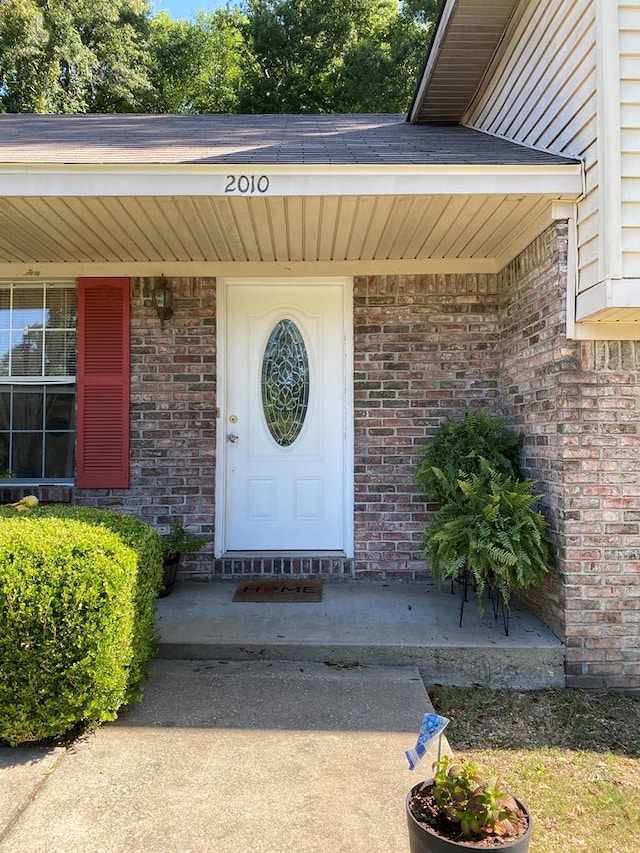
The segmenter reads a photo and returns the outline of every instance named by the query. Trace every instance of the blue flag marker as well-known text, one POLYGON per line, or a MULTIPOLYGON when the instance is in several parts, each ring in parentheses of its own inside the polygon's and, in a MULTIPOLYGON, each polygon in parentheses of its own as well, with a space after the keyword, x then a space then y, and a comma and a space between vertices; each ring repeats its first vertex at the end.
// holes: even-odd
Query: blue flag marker
MULTIPOLYGON (((409 770, 414 770, 417 765, 426 753, 427 746, 431 740, 437 736, 441 737, 442 733, 450 721, 449 719, 435 714, 426 714, 423 719, 418 739, 414 748, 405 752, 409 765, 409 770)), ((438 754, 438 761, 440 757, 440 745, 439 743, 438 754)))

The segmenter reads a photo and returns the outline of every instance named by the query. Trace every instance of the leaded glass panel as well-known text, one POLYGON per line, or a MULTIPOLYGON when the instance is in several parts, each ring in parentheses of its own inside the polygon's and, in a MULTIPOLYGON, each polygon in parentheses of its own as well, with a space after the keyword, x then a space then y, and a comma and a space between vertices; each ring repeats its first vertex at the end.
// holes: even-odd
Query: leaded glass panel
POLYGON ((267 426, 274 440, 282 447, 290 446, 297 439, 303 427, 308 408, 310 379, 308 354, 301 332, 292 320, 284 319, 277 323, 268 339, 263 358, 261 383, 262 403, 267 426))

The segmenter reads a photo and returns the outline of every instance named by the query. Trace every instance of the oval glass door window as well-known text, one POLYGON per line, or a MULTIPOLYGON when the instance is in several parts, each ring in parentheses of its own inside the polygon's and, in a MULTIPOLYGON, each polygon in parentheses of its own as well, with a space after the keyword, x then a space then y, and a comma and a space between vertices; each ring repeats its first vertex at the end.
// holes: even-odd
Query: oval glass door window
POLYGON ((306 347, 300 331, 292 320, 285 319, 278 322, 271 333, 266 346, 263 358, 261 380, 262 405, 267 426, 271 435, 280 446, 287 447, 297 439, 303 427, 308 408, 310 379, 309 374, 309 361, 306 347))

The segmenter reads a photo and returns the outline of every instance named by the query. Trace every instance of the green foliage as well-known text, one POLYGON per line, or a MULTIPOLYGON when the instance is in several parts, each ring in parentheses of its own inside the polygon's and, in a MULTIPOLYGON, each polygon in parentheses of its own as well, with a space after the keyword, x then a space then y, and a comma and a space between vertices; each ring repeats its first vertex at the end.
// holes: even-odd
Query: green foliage
POLYGON ((431 443, 426 447, 416 473, 416 483, 421 486, 428 500, 435 501, 442 505, 448 501, 459 497, 458 479, 461 473, 482 475, 482 460, 486 461, 493 470, 513 479, 520 479, 519 456, 523 441, 523 437, 506 430, 501 419, 491 417, 485 410, 478 412, 467 410, 461 421, 447 420, 437 431, 431 443))
POLYGON ((453 823, 458 824, 464 836, 479 839, 489 836, 508 837, 514 834, 518 824, 518 805, 498 777, 491 778, 488 782, 481 778, 476 768, 471 762, 457 763, 445 755, 439 761, 434 763, 434 774, 433 797, 442 814, 453 823))
POLYGON ((424 19, 424 4, 410 11, 393 0, 359 0, 346 4, 340 0, 246 0, 246 42, 255 60, 245 75, 245 89, 239 105, 241 112, 260 113, 395 112, 406 111, 428 41, 428 25, 424 19))
POLYGON ((177 521, 172 524, 170 533, 162 538, 163 557, 168 558, 194 553, 201 549, 207 541, 205 537, 196 537, 187 530, 182 521, 177 521))
POLYGON ((0 738, 14 744, 62 735, 80 723, 94 723, 113 718, 127 696, 134 624, 135 553, 109 530, 75 521, 30 516, 3 520, 0 524, 0 658, 3 663, 3 677, 0 683, 0 738))
POLYGON ((143 105, 147 111, 162 113, 223 113, 236 111, 244 76, 252 61, 244 39, 245 16, 236 8, 229 7, 219 9, 207 15, 200 12, 195 22, 183 20, 174 21, 164 12, 151 19, 149 50, 150 75, 152 88, 143 105))
MULTIPOLYGON (((20 589, 25 623, 14 630, 35 636, 24 643, 6 640, 18 657, 14 660, 16 670, 25 665, 25 678, 32 678, 32 689, 43 696, 43 718, 34 715, 34 731, 21 738, 28 741, 61 734, 83 721, 90 723, 112 718, 119 707, 138 698, 156 643, 154 626, 155 600, 162 583, 162 549, 159 535, 148 525, 133 517, 91 508, 55 505, 36 508, 18 516, 12 508, 0 507, 0 620, 7 619, 13 624, 15 609, 7 610, 6 584, 20 589), (111 581, 111 563, 101 556, 100 548, 94 552, 94 543, 101 544, 103 536, 127 554, 127 570, 115 586, 111 581), (42 665, 41 655, 32 658, 47 632, 61 645, 56 663, 42 665), (21 550, 19 560, 11 556, 12 536, 21 550), (114 680, 117 672, 117 686, 111 689, 108 680, 114 680), (42 552, 34 550, 42 539, 42 552), (40 685, 35 675, 40 672, 43 680, 40 685), (75 685, 79 685, 79 695, 74 698, 75 685), (109 677, 103 690, 105 671, 109 677), (59 715, 54 711, 59 700, 59 715)), ((21 737, 0 732, 0 737, 15 742, 21 737)), ((29 715, 30 693, 22 693, 27 704, 25 714, 29 715)), ((0 709, 5 707, 6 698, 0 692, 0 709)), ((0 645, 8 632, 0 629, 0 645)))
POLYGON ((432 22, 437 12, 437 0, 402 2, 388 0, 248 0, 198 15, 195 21, 173 20, 166 12, 152 16, 149 0, 0 0, 0 112, 76 113, 80 112, 239 113, 405 112, 426 52, 432 22))
POLYGON ((130 667, 126 698, 127 703, 136 699, 140 693, 141 685, 148 673, 148 661, 153 657, 156 647, 155 622, 155 600, 162 585, 162 561, 163 551, 160 537, 151 526, 134 517, 113 511, 84 507, 60 505, 41 506, 32 512, 39 515, 64 519, 75 519, 107 528, 117 534, 123 542, 136 553, 137 561, 134 595, 134 632, 132 640, 133 653, 130 667))
POLYGON ((474 582, 481 611, 481 598, 487 587, 497 592, 508 609, 512 591, 530 587, 539 583, 551 565, 551 556, 545 534, 546 521, 540 512, 532 507, 542 496, 533 493, 531 482, 515 480, 493 469, 482 459, 480 473, 461 474, 457 481, 460 494, 440 507, 422 538, 423 553, 437 581, 452 580, 462 576, 474 582))
POLYGON ((150 5, 146 0, 3 0, 0 4, 0 112, 74 113, 81 112, 127 112, 139 106, 142 95, 150 88, 148 76, 147 36, 150 5))

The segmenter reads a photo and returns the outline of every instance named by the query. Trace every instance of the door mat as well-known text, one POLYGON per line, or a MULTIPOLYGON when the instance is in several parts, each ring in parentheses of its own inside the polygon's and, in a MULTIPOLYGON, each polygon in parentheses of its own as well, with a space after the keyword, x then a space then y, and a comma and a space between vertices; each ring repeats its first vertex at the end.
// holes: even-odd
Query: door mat
POLYGON ((261 581, 243 581, 239 583, 234 593, 232 601, 237 602, 291 603, 317 603, 322 601, 323 584, 322 580, 303 580, 297 581, 292 580, 280 581, 269 580, 261 581))

